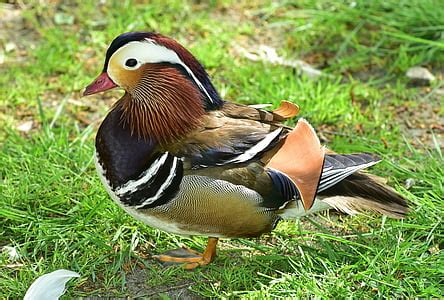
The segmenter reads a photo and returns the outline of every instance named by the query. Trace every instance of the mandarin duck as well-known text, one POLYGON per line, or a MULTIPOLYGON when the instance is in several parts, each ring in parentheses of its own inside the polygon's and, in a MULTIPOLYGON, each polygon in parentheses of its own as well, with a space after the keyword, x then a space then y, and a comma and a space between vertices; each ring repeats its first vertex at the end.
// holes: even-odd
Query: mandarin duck
POLYGON ((277 110, 269 111, 256 107, 232 103, 221 98, 201 63, 186 49, 173 39, 153 32, 128 32, 115 38, 107 50, 102 73, 84 90, 84 95, 91 95, 117 87, 124 89, 125 93, 114 105, 100 126, 96 138, 96 167, 102 182, 112 199, 129 214, 148 225, 174 234, 208 236, 208 243, 204 253, 199 253, 190 249, 173 250, 155 257, 161 261, 184 264, 185 268, 190 269, 210 263, 216 255, 216 245, 219 238, 238 238, 257 237, 274 229, 279 220, 304 216, 322 210, 335 209, 352 215, 362 211, 373 211, 397 218, 403 217, 409 209, 404 198, 374 177, 360 171, 379 162, 379 157, 365 153, 341 155, 327 151, 321 144, 314 130, 306 120, 299 119, 294 129, 282 124, 283 120, 296 116, 299 107, 289 102, 283 102, 277 110))

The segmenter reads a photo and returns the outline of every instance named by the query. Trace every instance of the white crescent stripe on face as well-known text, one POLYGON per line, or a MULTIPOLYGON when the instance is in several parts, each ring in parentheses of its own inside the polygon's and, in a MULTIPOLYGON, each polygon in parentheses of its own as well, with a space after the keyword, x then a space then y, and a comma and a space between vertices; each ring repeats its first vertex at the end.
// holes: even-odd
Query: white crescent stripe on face
POLYGON ((170 172, 167 178, 163 184, 160 187, 154 196, 151 197, 144 200, 144 202, 140 205, 136 206, 136 208, 143 208, 143 207, 152 203, 158 199, 162 194, 169 186, 173 180, 176 173, 176 169, 178 158, 174 156, 173 164, 171 168, 170 172))
MULTIPOLYGON (((213 100, 201 82, 197 78, 191 70, 179 57, 176 52, 164 46, 157 44, 153 39, 146 39, 142 41, 133 41, 128 43, 120 48, 111 56, 110 61, 117 58, 117 63, 119 63, 123 68, 127 59, 132 58, 138 60, 141 64, 150 63, 161 63, 163 62, 181 65, 192 78, 200 89, 201 89, 213 104, 213 100)), ((112 70, 108 70, 109 77, 114 80, 114 75, 112 70)))

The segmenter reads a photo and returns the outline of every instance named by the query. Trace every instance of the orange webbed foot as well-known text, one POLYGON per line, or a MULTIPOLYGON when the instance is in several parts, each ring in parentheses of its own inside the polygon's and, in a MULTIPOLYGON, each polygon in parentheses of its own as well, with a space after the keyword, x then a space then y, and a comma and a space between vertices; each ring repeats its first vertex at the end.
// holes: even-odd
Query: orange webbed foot
POLYGON ((177 264, 183 264, 183 268, 190 270, 200 266, 204 266, 207 265, 213 261, 216 255, 216 247, 218 240, 217 238, 212 238, 210 237, 206 248, 204 252, 200 253, 191 249, 183 248, 168 251, 163 254, 152 256, 166 265, 177 264))

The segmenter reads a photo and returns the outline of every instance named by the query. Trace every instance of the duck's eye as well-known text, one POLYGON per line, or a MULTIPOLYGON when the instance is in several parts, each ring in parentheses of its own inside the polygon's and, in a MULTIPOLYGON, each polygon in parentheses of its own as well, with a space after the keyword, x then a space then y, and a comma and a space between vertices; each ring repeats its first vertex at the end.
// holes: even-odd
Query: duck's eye
POLYGON ((132 58, 128 59, 127 59, 125 63, 126 66, 129 67, 135 67, 137 64, 138 63, 136 59, 132 58))

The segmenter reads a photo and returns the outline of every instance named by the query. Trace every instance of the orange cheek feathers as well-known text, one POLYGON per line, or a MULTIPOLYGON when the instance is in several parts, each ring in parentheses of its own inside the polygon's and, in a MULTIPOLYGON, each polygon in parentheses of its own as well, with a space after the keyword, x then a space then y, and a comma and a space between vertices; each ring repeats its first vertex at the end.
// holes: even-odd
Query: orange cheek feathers
POLYGON ((144 66, 134 70, 127 70, 120 66, 115 64, 115 62, 111 62, 108 67, 108 73, 113 80, 121 87, 127 90, 131 90, 135 88, 139 82, 142 76, 144 66))

